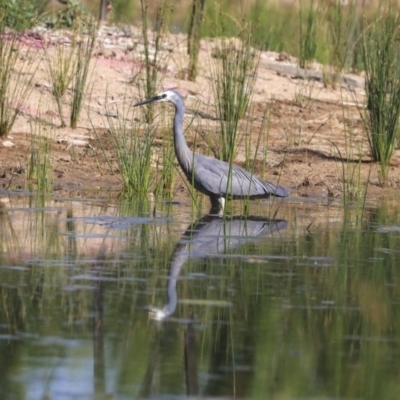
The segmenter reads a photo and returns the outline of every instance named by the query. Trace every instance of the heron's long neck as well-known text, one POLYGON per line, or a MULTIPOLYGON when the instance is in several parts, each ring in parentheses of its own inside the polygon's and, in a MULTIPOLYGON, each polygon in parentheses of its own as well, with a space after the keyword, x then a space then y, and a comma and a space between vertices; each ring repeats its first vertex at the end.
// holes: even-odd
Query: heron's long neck
POLYGON ((183 132, 183 126, 184 106, 183 102, 179 107, 175 106, 175 114, 173 126, 175 154, 181 167, 186 174, 190 173, 193 160, 193 152, 189 148, 185 139, 183 132))

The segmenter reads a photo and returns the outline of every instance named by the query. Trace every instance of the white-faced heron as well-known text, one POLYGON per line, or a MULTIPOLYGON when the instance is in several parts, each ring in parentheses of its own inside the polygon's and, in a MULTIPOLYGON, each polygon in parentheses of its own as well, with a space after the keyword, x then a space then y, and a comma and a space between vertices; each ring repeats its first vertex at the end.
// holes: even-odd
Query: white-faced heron
POLYGON ((289 195, 288 190, 283 187, 275 185, 261 179, 242 168, 235 165, 231 165, 227 162, 206 156, 202 154, 192 152, 188 146, 183 133, 183 120, 185 108, 183 99, 179 93, 174 90, 167 90, 150 99, 135 104, 134 107, 143 105, 154 102, 171 102, 175 107, 175 113, 173 127, 175 153, 180 166, 190 183, 194 185, 195 189, 208 196, 211 202, 210 214, 222 214, 224 209, 225 202, 225 198, 240 199, 246 199, 267 198, 271 195, 279 197, 285 197, 289 195))

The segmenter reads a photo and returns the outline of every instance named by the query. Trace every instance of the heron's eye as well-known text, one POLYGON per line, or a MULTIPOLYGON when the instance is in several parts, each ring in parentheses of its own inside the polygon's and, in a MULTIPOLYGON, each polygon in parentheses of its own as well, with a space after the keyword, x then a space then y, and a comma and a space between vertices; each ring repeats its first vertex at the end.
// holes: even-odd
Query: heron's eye
POLYGON ((167 97, 167 94, 164 94, 160 97, 165 98, 167 97))

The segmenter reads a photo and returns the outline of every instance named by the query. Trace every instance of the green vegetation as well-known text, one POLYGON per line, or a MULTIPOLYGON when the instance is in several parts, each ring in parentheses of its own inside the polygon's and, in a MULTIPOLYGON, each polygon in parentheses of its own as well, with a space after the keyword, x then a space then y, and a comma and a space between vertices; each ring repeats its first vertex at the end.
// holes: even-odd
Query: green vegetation
POLYGON ((66 126, 63 115, 63 108, 62 99, 73 79, 77 64, 76 51, 76 40, 74 37, 71 46, 61 43, 57 43, 54 48, 55 54, 54 58, 49 52, 49 50, 45 44, 43 48, 45 53, 45 61, 48 72, 51 79, 53 88, 52 92, 54 97, 55 98, 62 127, 66 126))
POLYGON ((189 27, 188 38, 188 45, 189 65, 188 69, 189 71, 188 76, 188 80, 195 81, 197 74, 197 64, 200 47, 201 30, 203 19, 205 0, 193 0, 192 5, 192 10, 190 23, 189 27))
POLYGON ((31 28, 37 25, 49 4, 50 0, 0 0, 1 18, 1 24, 9 28, 19 31, 31 28))
MULTIPOLYGON (((233 161, 239 148, 245 147, 245 164, 251 168, 256 157, 252 153, 249 138, 255 132, 247 116, 260 60, 260 49, 285 51, 298 57, 299 66, 306 69, 314 59, 323 62, 323 78, 325 85, 336 86, 343 69, 359 70, 361 65, 366 72, 367 113, 363 112, 364 124, 373 160, 381 163, 382 184, 387 179, 389 162, 398 142, 397 120, 400 113, 400 79, 399 64, 397 16, 388 6, 371 4, 362 8, 354 2, 325 2, 321 0, 300 0, 294 5, 278 5, 274 2, 257 0, 244 7, 237 1, 206 2, 194 0, 186 5, 192 9, 191 18, 184 17, 181 9, 175 9, 172 0, 158 0, 155 4, 141 0, 131 9, 140 17, 143 39, 143 53, 133 61, 141 69, 130 82, 139 88, 141 98, 148 98, 158 92, 169 57, 175 57, 174 47, 163 48, 169 30, 188 30, 189 72, 184 71, 183 62, 175 59, 175 65, 181 64, 182 70, 177 71, 175 77, 185 76, 195 81, 200 39, 207 36, 217 38, 213 43, 213 58, 210 63, 215 110, 210 113, 217 116, 219 135, 203 136, 215 156, 226 161, 233 161)), ((33 58, 27 49, 22 53, 17 31, 9 31, 8 27, 23 29, 30 26, 20 18, 29 18, 36 23, 43 16, 56 18, 53 27, 70 27, 71 46, 55 45, 54 50, 44 46, 45 60, 62 126, 66 125, 63 115, 68 89, 72 93, 69 125, 76 129, 87 91, 92 57, 98 26, 85 7, 75 0, 67 0, 60 9, 44 5, 31 10, 31 3, 10 1, 1 10, 1 33, 5 39, 0 41, 0 130, 0 136, 7 136, 32 87, 33 58)), ((163 188, 173 195, 176 169, 170 141, 164 140, 166 147, 161 150, 163 163, 156 161, 156 177, 146 180, 145 192, 151 189, 158 193, 163 188)), ((316 78, 302 71, 306 79, 298 85, 294 97, 295 107, 311 110, 314 105, 316 78)), ((299 117, 296 131, 285 130, 288 146, 303 144, 303 121, 299 117)), ((144 135, 148 140, 140 149, 149 148, 156 133, 165 128, 154 126, 144 135)), ((151 123, 155 117, 151 105, 145 108, 147 123, 151 123)), ((130 134, 129 146, 140 139, 130 134)), ((145 150, 143 163, 148 166, 149 154, 145 150)), ((121 0, 115 12, 125 3, 121 0)))
MULTIPOLYGON (((140 199, 146 199, 153 187, 152 160, 152 146, 156 132, 152 126, 148 124, 142 124, 136 122, 130 105, 126 106, 122 111, 115 119, 111 109, 107 106, 107 124, 109 128, 112 145, 117 155, 118 172, 120 173, 122 181, 122 195, 129 199, 135 198, 140 199)), ((111 171, 115 172, 109 157, 104 153, 111 171)))
MULTIPOLYGON (((180 220, 167 218, 170 208, 155 209, 148 196, 173 198, 180 169, 176 165, 170 125, 172 108, 132 109, 132 95, 106 96, 104 127, 93 127, 110 172, 121 174, 122 195, 118 204, 77 199, 52 201, 36 196, 26 199, 14 195, 6 199, 10 204, 0 202, 0 345, 2 381, 9 397, 24 398, 33 389, 44 388, 42 398, 49 398, 60 389, 59 380, 73 375, 75 384, 85 388, 93 376, 95 398, 184 396, 188 353, 196 354, 192 375, 200 377, 202 394, 209 397, 244 398, 301 398, 396 399, 400 389, 396 358, 400 328, 400 272, 398 206, 364 209, 367 186, 362 184, 363 143, 356 134, 343 100, 343 114, 336 124, 345 124, 345 152, 332 140, 344 205, 329 198, 329 206, 316 206, 311 202, 282 203, 289 229, 242 243, 236 235, 237 247, 221 244, 228 256, 218 253, 190 254, 190 237, 175 248, 191 216, 187 208, 177 208, 180 220), (178 303, 174 319, 165 324, 150 323, 144 305, 165 305, 166 279, 175 249, 181 250, 182 272, 176 276, 178 303), (350 200, 363 200, 363 207, 352 209, 350 200), (89 365, 95 366, 87 374, 77 375, 89 365), (112 144, 106 149, 102 143, 107 140, 112 144)), ((202 35, 222 27, 227 38, 215 40, 214 58, 210 60, 216 110, 200 110, 217 116, 220 135, 207 141, 217 157, 233 162, 239 146, 244 146, 246 168, 262 176, 267 166, 272 102, 251 103, 260 57, 259 48, 286 50, 297 55, 305 68, 314 58, 332 64, 324 84, 334 84, 344 68, 358 68, 361 54, 366 76, 366 107, 359 105, 373 160, 381 163, 382 183, 388 176, 390 160, 399 137, 400 89, 399 15, 385 12, 372 23, 368 14, 363 21, 353 2, 348 7, 334 1, 322 9, 321 0, 300 1, 300 7, 276 7, 263 0, 253 1, 246 15, 242 15, 235 1, 206 2, 202 35), (316 24, 316 10, 324 16, 316 24)), ((18 35, 5 29, 18 26, 8 22, 0 26, 0 137, 8 134, 32 87, 33 55, 19 44, 18 35)), ((86 90, 96 30, 94 22, 84 39, 74 41, 70 51, 56 47, 53 61, 47 52, 46 64, 58 110, 62 118, 61 100, 69 86, 74 90, 70 125, 76 127, 86 90)), ((30 146, 25 159, 26 180, 40 193, 52 190, 52 137, 45 138, 40 118, 32 112, 30 146)), ((159 53, 168 24, 171 1, 160 2, 154 36, 145 38, 143 75, 133 82, 147 98, 156 94, 165 61, 159 53), (152 53, 152 37, 157 51, 152 53)), ((316 90, 314 81, 306 74, 292 101, 293 112, 281 115, 298 123, 295 133, 274 115, 287 141, 285 148, 313 141, 302 136, 303 120, 318 130, 326 121, 309 121, 316 90)), ((258 203, 257 215, 273 215, 277 204, 258 203)), ((142 0, 143 35, 151 25, 146 2, 142 0)), ((184 178, 198 212, 203 198, 184 178)), ((195 72, 197 35, 191 45, 192 67, 195 72)), ((196 151, 198 127, 188 126, 195 131, 188 144, 196 151)), ((299 154, 299 164, 307 158, 299 154)), ((189 110, 196 119, 197 110, 189 110)))
MULTIPOLYGON (((177 179, 177 173, 179 169, 176 160, 173 141, 173 137, 171 133, 172 128, 169 123, 165 123, 165 118, 162 114, 162 126, 167 127, 162 129, 162 136, 163 140, 161 153, 158 157, 156 163, 156 180, 154 190, 156 198, 163 197, 168 201, 172 200, 175 193, 175 186, 177 179)), ((168 116, 169 120, 171 120, 168 116)))
POLYGON ((215 111, 220 124, 220 134, 211 145, 212 150, 217 158, 227 161, 233 161, 236 155, 238 141, 241 141, 243 133, 239 133, 238 128, 239 120, 244 118, 249 104, 251 100, 257 75, 260 53, 252 48, 250 44, 251 30, 246 28, 238 38, 220 39, 213 51, 213 64, 212 68, 214 97, 215 101, 215 111))
POLYGON ((394 14, 389 11, 365 30, 362 38, 363 48, 363 59, 365 70, 365 85, 367 101, 366 115, 364 120, 371 152, 373 160, 380 162, 382 180, 385 181, 388 175, 389 164, 394 151, 398 134, 398 121, 400 113, 400 58, 399 35, 399 15, 394 14))
POLYGON ((31 132, 31 142, 26 164, 26 178, 28 182, 28 186, 33 190, 34 189, 40 193, 47 193, 51 192, 52 186, 51 148, 51 144, 54 138, 47 138, 39 135, 38 132, 31 132))
POLYGON ((326 15, 328 34, 328 48, 329 46, 328 61, 329 65, 333 72, 326 83, 336 84, 344 67, 350 65, 351 59, 355 60, 356 56, 351 53, 355 51, 355 47, 357 43, 356 31, 358 18, 356 6, 356 2, 352 1, 345 5, 340 1, 334 1, 332 2, 327 2, 326 15))
POLYGON ((71 30, 69 33, 70 43, 65 43, 64 39, 54 44, 50 43, 44 43, 43 48, 45 55, 44 59, 53 87, 52 93, 56 101, 58 111, 62 127, 66 126, 63 114, 63 98, 69 87, 72 91, 72 98, 70 114, 70 128, 76 128, 80 113, 82 109, 84 97, 88 86, 90 64, 98 30, 98 25, 92 16, 86 13, 79 16, 79 18, 72 21, 71 30))
POLYGON ((84 97, 86 92, 89 75, 89 68, 97 34, 98 26, 94 19, 89 17, 85 20, 85 24, 77 31, 80 33, 85 33, 84 37, 78 39, 75 43, 76 48, 75 53, 76 60, 74 64, 72 84, 73 95, 70 118, 70 124, 71 128, 76 128, 80 113, 83 106, 84 97))
POLYGON ((299 65, 302 69, 307 67, 308 62, 312 62, 315 58, 317 45, 316 41, 317 39, 318 28, 317 23, 320 12, 316 7, 316 1, 312 0, 300 0, 299 4, 299 65))
POLYGON ((85 22, 90 16, 88 11, 80 0, 63 0, 64 7, 59 10, 55 15, 53 19, 47 21, 47 25, 53 27, 57 29, 69 28, 73 28, 80 24, 85 22))
POLYGON ((138 16, 138 10, 141 7, 135 2, 131 0, 112 0, 112 21, 118 24, 121 23, 123 24, 134 23, 138 16))
POLYGON ((4 10, 0 11, 0 73, 0 137, 8 136, 14 124, 18 114, 24 106, 32 88, 32 81, 34 76, 35 62, 34 55, 32 50, 22 50, 21 45, 18 39, 18 33, 6 30, 6 26, 1 24, 5 22, 1 18, 1 14, 4 10))
MULTIPOLYGON (((147 98, 153 97, 156 93, 156 89, 159 83, 159 72, 164 70, 166 59, 160 59, 160 50, 162 45, 162 41, 167 29, 169 21, 169 17, 171 12, 171 0, 160 0, 157 2, 156 13, 154 19, 154 24, 155 28, 153 32, 153 36, 149 39, 148 31, 149 27, 148 12, 148 4, 147 0, 140 0, 141 8, 141 16, 144 51, 144 68, 145 74, 144 97, 147 98), (154 42, 154 52, 150 48, 150 42, 154 42)), ((146 119, 148 123, 151 123, 153 119, 153 105, 150 104, 146 109, 146 119)))

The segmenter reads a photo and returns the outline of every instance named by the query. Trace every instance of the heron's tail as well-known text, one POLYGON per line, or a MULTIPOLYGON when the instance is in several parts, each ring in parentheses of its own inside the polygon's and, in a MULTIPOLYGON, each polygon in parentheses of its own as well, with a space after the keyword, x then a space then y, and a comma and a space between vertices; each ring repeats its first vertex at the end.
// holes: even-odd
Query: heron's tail
POLYGON ((271 194, 278 197, 285 197, 289 196, 289 192, 286 188, 279 186, 275 186, 275 189, 271 194))

